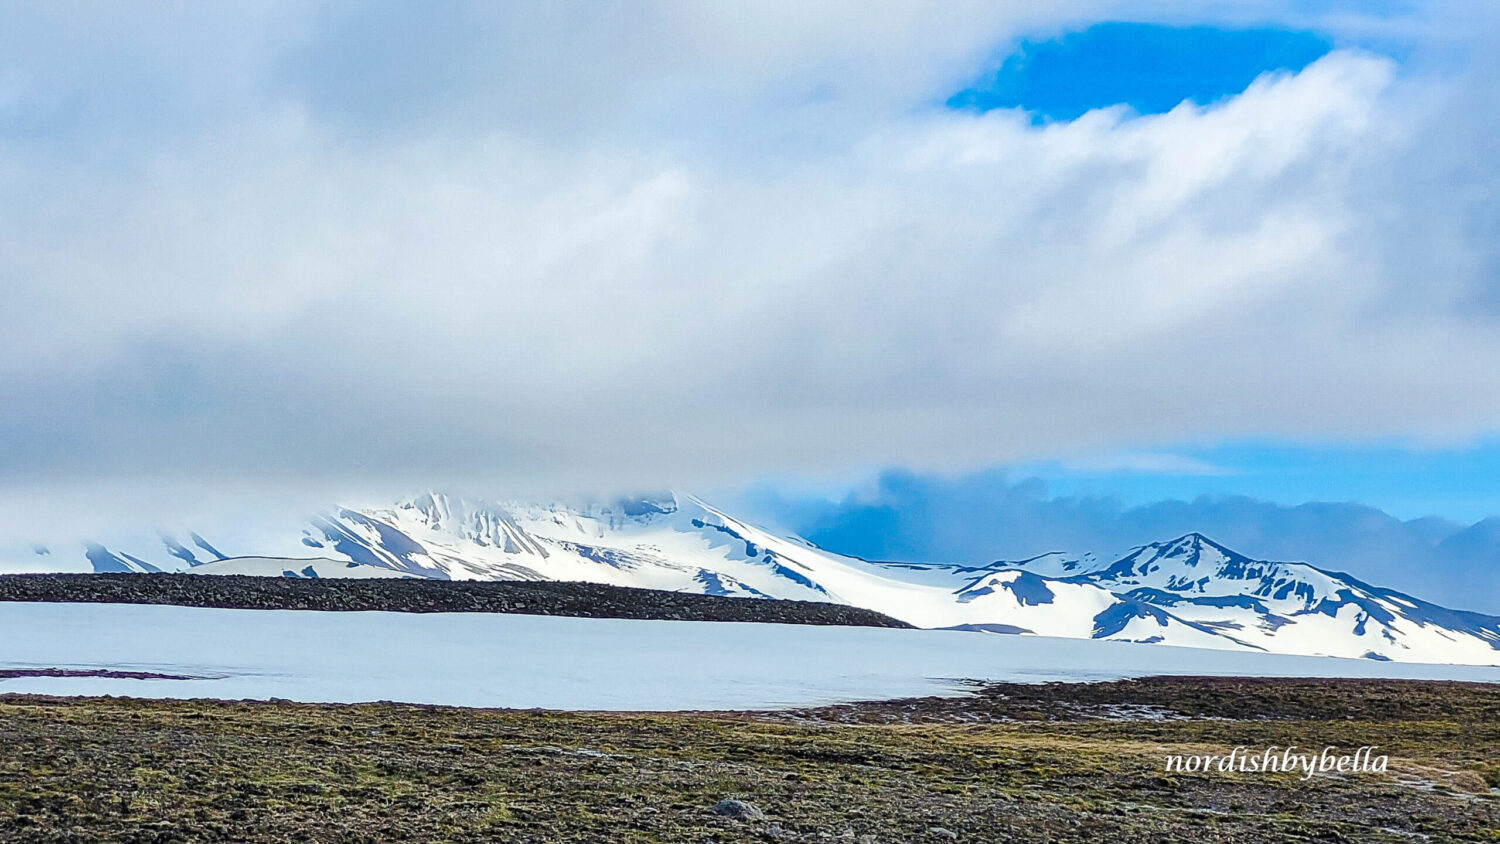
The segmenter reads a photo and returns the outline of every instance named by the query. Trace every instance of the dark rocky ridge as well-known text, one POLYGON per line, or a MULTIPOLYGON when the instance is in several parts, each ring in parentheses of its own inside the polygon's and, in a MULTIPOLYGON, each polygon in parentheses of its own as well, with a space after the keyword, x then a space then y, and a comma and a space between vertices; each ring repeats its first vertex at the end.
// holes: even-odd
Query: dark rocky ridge
POLYGON ((291 609, 333 611, 458 612, 514 613, 603 618, 752 622, 905 628, 911 626, 872 610, 827 603, 721 597, 573 582, 503 581, 445 581, 414 579, 313 579, 223 575, 162 574, 17 574, 0 576, 0 601, 152 604, 235 609, 291 609))

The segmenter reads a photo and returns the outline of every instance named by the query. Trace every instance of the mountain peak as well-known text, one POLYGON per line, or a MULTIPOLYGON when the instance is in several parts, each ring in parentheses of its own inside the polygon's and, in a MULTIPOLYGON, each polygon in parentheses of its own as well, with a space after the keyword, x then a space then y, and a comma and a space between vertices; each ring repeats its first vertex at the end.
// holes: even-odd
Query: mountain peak
POLYGON ((1138 579, 1155 576, 1166 579, 1167 588, 1178 589, 1189 583, 1203 586, 1209 579, 1226 575, 1237 578, 1241 575, 1246 565, 1255 561, 1220 544, 1197 532, 1192 532, 1172 540, 1151 543, 1138 547, 1124 557, 1099 572, 1101 577, 1138 579))
POLYGON ((1187 565, 1197 565, 1202 558, 1249 559, 1244 555, 1219 544, 1197 531, 1193 531, 1174 540, 1160 541, 1139 546, 1121 560, 1121 564, 1143 561, 1180 561, 1187 565))
POLYGON ((1153 543, 1165 548, 1178 547, 1186 547, 1196 549, 1207 547, 1226 553, 1234 553, 1228 548, 1199 532, 1193 531, 1164 543, 1153 543))
POLYGON ((1233 560, 1249 559, 1244 555, 1239 553, 1199 532, 1193 531, 1168 541, 1150 543, 1139 548, 1131 557, 1150 556, 1157 558, 1187 558, 1192 566, 1209 551, 1215 552, 1211 555, 1233 560))

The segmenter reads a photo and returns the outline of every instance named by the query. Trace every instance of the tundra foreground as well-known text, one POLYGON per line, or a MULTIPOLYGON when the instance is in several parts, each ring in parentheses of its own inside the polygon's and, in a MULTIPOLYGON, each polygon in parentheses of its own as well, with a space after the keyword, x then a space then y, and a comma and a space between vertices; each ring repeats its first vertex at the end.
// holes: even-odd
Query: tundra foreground
POLYGON ((1154 678, 1101 684, 993 685, 961 698, 928 698, 766 713, 590 714, 373 704, 348 705, 0 696, 0 840, 21 841, 719 841, 1326 841, 1497 840, 1500 828, 1500 686, 1415 681, 1154 678), (1387 773, 1166 772, 1167 755, 1228 753, 1235 747, 1351 752, 1369 744, 1390 757, 1387 773))

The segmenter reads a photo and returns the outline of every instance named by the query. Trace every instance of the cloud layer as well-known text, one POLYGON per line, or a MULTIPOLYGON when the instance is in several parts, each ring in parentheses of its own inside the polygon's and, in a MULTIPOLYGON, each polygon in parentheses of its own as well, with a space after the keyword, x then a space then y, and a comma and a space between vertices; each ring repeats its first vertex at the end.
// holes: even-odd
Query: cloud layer
MULTIPOLYGON (((1496 30, 1420 13, 1403 20, 1313 20, 1335 32, 1393 31, 1419 45, 1410 64, 1342 48, 1293 75, 1268 75, 1228 102, 1138 118, 1118 108, 1039 128, 1020 112, 963 113, 940 105, 1023 37, 1122 14, 1114 4, 827 4, 751 5, 729 13, 694 4, 616 6, 454 4, 416 16, 396 5, 333 3, 106 10, 92 4, 39 6, 0 38, 0 470, 10 485, 130 478, 201 482, 475 483, 538 487, 731 483, 771 470, 836 471, 873 463, 954 466, 1235 436, 1465 438, 1500 426, 1500 342, 1496 327, 1495 76, 1480 43, 1453 34, 1496 30)), ((1175 19, 1184 9, 1152 4, 1129 11, 1175 19)))

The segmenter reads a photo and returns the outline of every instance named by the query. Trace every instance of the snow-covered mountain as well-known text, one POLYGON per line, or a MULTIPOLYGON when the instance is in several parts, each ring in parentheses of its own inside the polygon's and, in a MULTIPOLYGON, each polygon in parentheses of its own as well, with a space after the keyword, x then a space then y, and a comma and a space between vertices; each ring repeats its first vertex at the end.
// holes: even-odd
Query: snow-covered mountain
POLYGON ((688 495, 668 494, 576 506, 468 501, 433 493, 390 506, 341 508, 311 519, 299 532, 242 548, 224 548, 195 533, 125 546, 84 543, 75 560, 58 549, 37 548, 24 567, 36 571, 41 557, 49 568, 139 572, 165 570, 303 577, 405 576, 446 579, 573 580, 738 597, 827 601, 867 607, 922 627, 959 627, 990 632, 1136 641, 1228 649, 1425 662, 1500 664, 1500 619, 1441 607, 1310 565, 1252 560, 1196 534, 1142 547, 1115 561, 1050 554, 1032 559, 975 566, 873 562, 828 552, 802 540, 754 527, 688 495))

